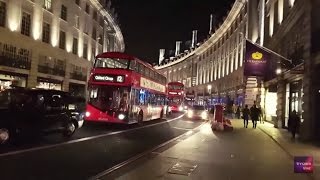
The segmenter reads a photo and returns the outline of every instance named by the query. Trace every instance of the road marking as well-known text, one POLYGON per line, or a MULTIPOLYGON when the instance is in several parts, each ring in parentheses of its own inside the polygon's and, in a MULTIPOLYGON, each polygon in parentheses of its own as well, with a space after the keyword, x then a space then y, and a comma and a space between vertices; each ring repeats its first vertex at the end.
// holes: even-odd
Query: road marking
POLYGON ((172 127, 172 128, 180 130, 185 130, 188 131, 193 129, 191 128, 182 128, 176 127, 172 127))
POLYGON ((72 144, 90 140, 114 135, 124 133, 133 131, 146 128, 151 127, 162 124, 174 121, 183 117, 186 114, 183 114, 175 118, 161 122, 143 126, 130 129, 112 132, 106 134, 102 134, 94 136, 86 137, 69 141, 64 142, 56 144, 48 145, 37 147, 26 149, 9 152, 1 154, 0 153, 0 157, 6 156, 19 154, 29 152, 40 150, 47 149, 60 146, 72 144))
POLYGON ((173 142, 178 140, 184 136, 187 136, 192 134, 195 130, 200 129, 203 125, 207 123, 208 122, 203 122, 203 123, 193 129, 186 132, 178 136, 163 143, 149 150, 143 152, 130 158, 127 160, 112 167, 88 179, 91 180, 100 180, 98 179, 117 170, 147 155, 154 152, 155 151, 160 148, 173 142))

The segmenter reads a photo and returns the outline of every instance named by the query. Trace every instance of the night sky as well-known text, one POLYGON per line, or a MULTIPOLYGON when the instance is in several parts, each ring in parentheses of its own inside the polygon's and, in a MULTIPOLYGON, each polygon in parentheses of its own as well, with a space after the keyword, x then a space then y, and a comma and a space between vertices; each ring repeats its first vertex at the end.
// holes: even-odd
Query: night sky
POLYGON ((222 18, 226 16, 228 11, 231 9, 234 0, 113 0, 112 5, 115 9, 119 17, 120 25, 124 38, 126 46, 126 52, 151 63, 158 62, 159 53, 159 49, 162 48, 166 49, 167 54, 171 49, 174 54, 175 46, 175 42, 178 40, 182 41, 182 48, 186 47, 192 36, 192 30, 198 30, 198 41, 203 40, 208 35, 209 29, 210 14, 212 14, 216 17, 215 24, 217 25, 222 22, 222 18))

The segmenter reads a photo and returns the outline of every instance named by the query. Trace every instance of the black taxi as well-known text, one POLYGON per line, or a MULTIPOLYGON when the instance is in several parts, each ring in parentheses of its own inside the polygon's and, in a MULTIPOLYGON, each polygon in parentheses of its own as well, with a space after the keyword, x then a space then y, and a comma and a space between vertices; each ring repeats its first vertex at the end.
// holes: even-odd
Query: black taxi
POLYGON ((73 135, 77 128, 81 127, 83 123, 83 118, 82 109, 78 109, 79 104, 85 103, 84 101, 77 98, 72 97, 66 92, 54 90, 33 89, 23 88, 11 88, 0 92, 0 144, 2 144, 26 134, 41 135, 56 132, 62 133, 65 136, 69 137, 73 135))

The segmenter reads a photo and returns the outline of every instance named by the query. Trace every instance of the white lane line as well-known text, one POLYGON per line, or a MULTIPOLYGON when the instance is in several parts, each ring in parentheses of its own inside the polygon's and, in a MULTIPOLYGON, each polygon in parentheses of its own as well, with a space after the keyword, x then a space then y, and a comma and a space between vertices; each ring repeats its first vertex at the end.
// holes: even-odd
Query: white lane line
POLYGON ((185 115, 186 114, 183 114, 175 118, 161 122, 148 125, 134 128, 120 131, 110 132, 110 133, 93 136, 77 139, 69 141, 51 145, 48 145, 37 147, 26 149, 9 152, 1 154, 0 153, 0 157, 6 156, 19 154, 29 152, 46 149, 52 148, 65 145, 77 143, 90 140, 114 135, 128 132, 146 128, 151 127, 162 124, 174 121, 175 120, 179 119, 185 115))
POLYGON ((188 131, 193 129, 191 128, 182 128, 176 127, 172 127, 172 128, 180 130, 185 130, 188 131))
MULTIPOLYGON (((151 153, 154 153, 154 151, 171 143, 178 140, 184 136, 188 136, 192 134, 191 131, 189 131, 187 132, 182 134, 161 144, 149 150, 143 152, 137 155, 132 157, 127 160, 112 167, 88 179, 91 180, 100 180, 98 179, 117 170, 147 155, 151 153)), ((203 125, 207 123, 208 122, 203 122, 203 123, 191 130, 193 130, 194 131, 201 128, 203 125)), ((161 154, 160 152, 159 154, 161 154)))

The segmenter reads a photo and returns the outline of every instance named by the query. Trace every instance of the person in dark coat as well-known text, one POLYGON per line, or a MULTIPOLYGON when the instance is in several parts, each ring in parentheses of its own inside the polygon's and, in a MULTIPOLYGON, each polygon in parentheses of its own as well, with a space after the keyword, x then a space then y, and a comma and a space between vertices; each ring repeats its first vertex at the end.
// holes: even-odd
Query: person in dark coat
POLYGON ((238 106, 236 111, 236 115, 237 119, 240 119, 240 106, 238 106))
POLYGON ((245 104, 245 107, 242 112, 244 121, 244 127, 247 128, 248 124, 249 117, 250 113, 250 111, 247 104, 246 106, 245 104))
POLYGON ((259 119, 260 114, 260 110, 258 109, 256 105, 253 105, 250 109, 250 115, 252 120, 253 126, 253 128, 256 128, 257 124, 257 122, 259 119))
POLYGON ((292 138, 294 139, 296 134, 300 127, 300 118, 297 113, 296 110, 293 110, 290 116, 289 121, 290 123, 290 127, 289 127, 292 134, 292 138))

